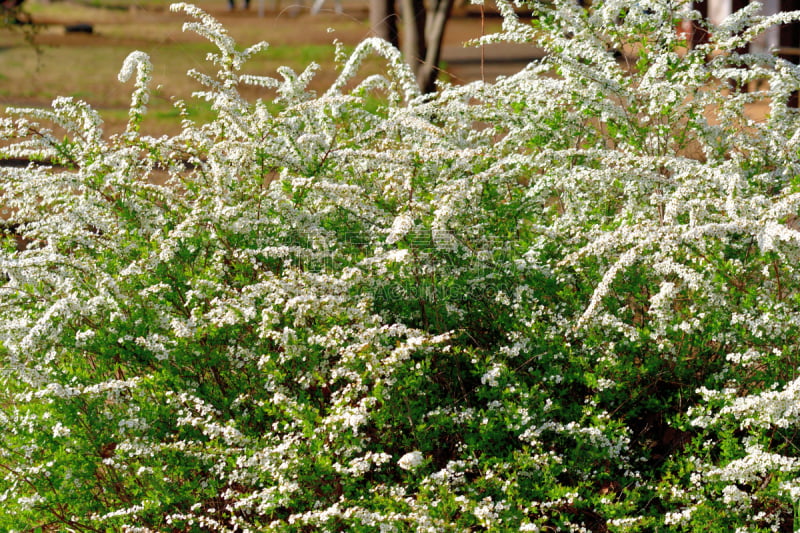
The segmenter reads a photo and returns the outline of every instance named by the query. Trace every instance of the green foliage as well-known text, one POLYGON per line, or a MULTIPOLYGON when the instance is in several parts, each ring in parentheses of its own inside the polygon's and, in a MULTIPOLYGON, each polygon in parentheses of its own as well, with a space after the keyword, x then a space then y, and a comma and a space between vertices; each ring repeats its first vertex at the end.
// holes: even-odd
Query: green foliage
POLYGON ((759 31, 792 15, 763 20, 751 6, 712 31, 713 42, 691 50, 675 31, 679 16, 698 17, 678 2, 597 2, 587 11, 566 0, 530 6, 539 17, 526 26, 504 2, 504 31, 483 40, 537 40, 549 56, 508 78, 421 94, 399 52, 372 38, 342 57, 341 77, 321 96, 305 89, 317 67, 299 73, 283 68, 279 79, 239 73, 263 44, 241 51, 218 22, 193 6, 177 5, 196 20, 186 26, 214 42, 216 75, 193 72, 213 120, 204 122, 177 106, 184 130, 174 137, 151 138, 138 132, 149 101, 151 64, 142 52, 128 56, 119 78, 135 80, 127 132, 107 138, 99 114, 73 98, 56 99, 52 110, 12 109, 2 122, 3 156, 39 161, 24 168, 3 167, 0 197, 8 217, 0 260, 2 391, 0 402, 0 530, 58 529, 77 531, 761 531, 794 529, 798 496, 798 315, 798 114, 785 103, 800 84, 797 68, 771 56, 740 55, 736 50, 759 31), (371 52, 387 60, 386 75, 357 80, 358 64, 371 52), (275 90, 272 102, 249 102, 237 90, 248 84, 275 90), (768 101, 770 113, 762 122, 747 116, 747 104, 768 101), (766 81, 758 92, 729 91, 728 82, 766 81))

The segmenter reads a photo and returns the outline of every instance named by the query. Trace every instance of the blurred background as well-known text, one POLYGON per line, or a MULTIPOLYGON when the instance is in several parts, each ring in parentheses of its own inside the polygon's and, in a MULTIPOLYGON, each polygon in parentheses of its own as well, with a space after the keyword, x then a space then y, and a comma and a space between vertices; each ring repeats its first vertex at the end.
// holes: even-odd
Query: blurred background
MULTIPOLYGON (((108 134, 124 130, 132 83, 122 84, 116 78, 126 56, 137 49, 149 54, 154 65, 153 95, 142 131, 149 134, 173 133, 179 129, 178 111, 173 106, 172 97, 185 99, 191 116, 200 119, 211 115, 208 105, 190 96, 202 87, 185 73, 192 68, 211 74, 215 69, 204 59, 215 47, 194 33, 181 31, 187 15, 171 12, 167 0, 26 0, 18 7, 19 0, 2 0, 4 21, 0 26, 0 114, 8 106, 48 106, 56 96, 70 96, 84 100, 101 111, 108 134)), ((198 0, 194 3, 221 21, 242 48, 263 40, 270 43, 269 49, 250 60, 246 72, 275 76, 278 67, 285 64, 300 72, 312 61, 322 66, 311 87, 322 92, 336 77, 333 40, 338 39, 350 49, 366 37, 375 34, 370 23, 368 0, 326 0, 314 5, 312 0, 252 0, 248 7, 240 0, 232 7, 227 0, 198 0)), ((447 21, 437 72, 439 79, 459 83, 515 72, 539 53, 531 46, 464 48, 463 42, 500 29, 500 20, 495 13, 486 13, 478 6, 454 5, 447 21)), ((364 75, 383 70, 384 63, 376 58, 364 64, 364 75)), ((270 98, 269 90, 249 88, 244 91, 248 98, 270 98)))

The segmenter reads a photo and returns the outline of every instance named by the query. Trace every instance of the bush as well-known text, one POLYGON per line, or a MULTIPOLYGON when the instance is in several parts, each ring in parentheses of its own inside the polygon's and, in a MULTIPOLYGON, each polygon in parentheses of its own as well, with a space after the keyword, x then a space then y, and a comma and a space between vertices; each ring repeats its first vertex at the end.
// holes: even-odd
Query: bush
POLYGON ((534 23, 521 23, 504 2, 504 31, 482 40, 536 41, 548 50, 547 58, 497 82, 442 87, 436 95, 421 95, 396 49, 370 38, 343 60, 339 80, 321 96, 306 90, 315 70, 280 70, 281 79, 240 75, 239 68, 261 45, 240 52, 219 23, 192 5, 175 5, 196 20, 186 26, 218 44, 216 77, 194 73, 217 117, 205 125, 185 120, 179 136, 154 138, 138 133, 148 100, 149 60, 138 51, 127 58, 120 79, 136 76, 128 131, 106 139, 99 114, 80 101, 58 98, 50 110, 10 109, 1 124, 4 156, 32 160, 26 168, 2 168, 2 201, 8 220, 2 256, 0 463, 0 529, 21 531, 39 527, 70 531, 792 531, 798 498, 800 286, 800 142, 798 112, 785 104, 800 85, 800 69, 778 58, 737 51, 761 31, 791 15, 762 19, 753 4, 711 31, 713 42, 688 50, 675 24, 700 15, 671 0, 595 2, 589 10, 560 0, 534 6, 534 23), (359 61, 374 51, 387 59, 386 75, 356 81, 359 61), (276 91, 273 102, 246 102, 236 90, 245 83, 276 91), (770 105, 765 121, 749 119, 747 105, 760 100, 770 105))

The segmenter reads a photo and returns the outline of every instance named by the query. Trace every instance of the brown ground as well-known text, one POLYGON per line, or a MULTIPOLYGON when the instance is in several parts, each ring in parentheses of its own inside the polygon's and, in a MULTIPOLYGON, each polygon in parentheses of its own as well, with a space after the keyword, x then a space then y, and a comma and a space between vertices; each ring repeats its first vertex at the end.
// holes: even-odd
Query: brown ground
MULTIPOLYGON (((125 126, 131 84, 121 85, 115 78, 127 54, 138 49, 150 54, 154 67, 154 84, 163 86, 152 99, 150 117, 145 124, 167 133, 177 127, 170 96, 186 99, 200 86, 184 74, 191 68, 213 72, 203 58, 211 49, 198 35, 182 32, 181 25, 189 19, 182 13, 171 13, 165 0, 140 0, 151 3, 142 8, 98 9, 72 1, 43 3, 47 0, 27 0, 27 8, 38 28, 33 37, 36 49, 24 40, 24 32, 0 29, 0 111, 7 106, 48 106, 56 96, 73 96, 85 100, 102 112, 108 131, 117 131, 125 126), (92 24, 93 34, 66 33, 65 26, 80 23, 92 24)), ((273 0, 266 1, 264 17, 258 17, 258 0, 253 0, 249 11, 228 11, 227 0, 199 0, 195 3, 220 20, 234 38, 244 47, 264 39, 270 43, 271 49, 251 60, 249 72, 274 76, 277 66, 288 64, 298 70, 314 60, 322 66, 311 87, 319 91, 327 87, 335 80, 332 40, 336 39, 352 47, 370 35, 366 0, 344 0, 344 14, 335 14, 329 6, 316 16, 309 15, 310 0, 306 6, 273 4, 273 0)), ((443 77, 457 83, 514 72, 536 55, 534 47, 492 47, 486 50, 487 63, 481 68, 481 52, 477 49, 463 50, 463 42, 481 35, 481 19, 477 11, 462 10, 450 20, 445 37, 443 77)), ((497 31, 501 23, 498 18, 487 18, 483 32, 497 31)), ((376 59, 365 66, 365 74, 383 69, 382 63, 376 59)), ((248 97, 270 97, 254 90, 248 97)), ((201 103, 197 113, 203 114, 201 103)))
MULTIPOLYGON (((109 131, 119 131, 125 125, 131 84, 121 85, 115 78, 128 52, 139 49, 150 53, 154 66, 154 84, 164 87, 154 94, 149 117, 144 125, 155 133, 176 131, 178 121, 170 100, 173 95, 186 100, 200 86, 184 74, 191 68, 212 72, 203 58, 211 49, 195 34, 182 32, 181 25, 189 19, 182 13, 170 13, 167 0, 138 0, 147 4, 138 8, 125 7, 126 0, 114 0, 125 9, 98 9, 76 2, 80 1, 27 0, 28 10, 40 28, 33 37, 38 49, 25 42, 23 32, 0 29, 0 110, 10 105, 48 106, 55 96, 72 96, 86 100, 101 111, 109 131), (65 26, 79 23, 93 24, 93 34, 65 33, 65 26)), ((310 1, 303 7, 278 0, 265 0, 265 16, 258 17, 258 0, 253 0, 249 11, 227 11, 227 0, 195 0, 196 4, 218 18, 239 43, 246 46, 262 40, 270 41, 271 49, 253 59, 250 68, 251 73, 274 75, 278 65, 289 64, 299 70, 313 60, 323 65, 312 86, 323 91, 336 77, 331 44, 334 38, 352 47, 370 34, 366 0, 344 0, 344 14, 333 13, 333 0, 328 0, 322 12, 315 16, 309 14, 310 1)), ((529 45, 494 45, 483 50, 463 47, 464 42, 499 29, 500 19, 488 15, 482 23, 477 6, 458 11, 448 23, 443 52, 443 77, 457 83, 515 73, 531 59, 541 56, 541 50, 529 45)), ((381 70, 384 66, 376 60, 365 67, 367 73, 381 70)), ((269 98, 269 94, 253 91, 247 96, 269 98)), ((201 118, 204 111, 201 104, 196 110, 201 118)))

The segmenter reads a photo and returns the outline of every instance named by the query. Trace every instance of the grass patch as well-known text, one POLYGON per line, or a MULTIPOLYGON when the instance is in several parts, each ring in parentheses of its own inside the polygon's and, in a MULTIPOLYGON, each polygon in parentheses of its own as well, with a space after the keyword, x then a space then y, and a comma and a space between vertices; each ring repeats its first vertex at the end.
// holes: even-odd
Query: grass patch
MULTIPOLYGON (((44 3, 40 0, 27 0, 25 5, 37 25, 27 34, 16 28, 0 28, 0 114, 6 106, 26 106, 47 107, 55 97, 67 94, 82 99, 103 112, 107 132, 121 131, 125 126, 132 83, 122 85, 116 79, 126 55, 139 49, 150 55, 154 67, 153 80, 154 96, 150 103, 146 123, 165 128, 162 133, 176 132, 180 122, 173 108, 172 97, 184 100, 191 107, 198 103, 191 95, 202 87, 185 73, 192 68, 210 74, 216 69, 205 61, 206 55, 215 50, 208 42, 191 32, 182 32, 182 24, 189 19, 184 14, 168 12, 169 3, 153 0, 85 0, 44 3), (91 35, 65 34, 64 25, 91 22, 94 31, 91 35)), ((325 12, 313 17, 302 11, 293 18, 277 4, 279 11, 261 18, 256 15, 257 4, 252 5, 250 13, 228 12, 226 3, 219 0, 202 0, 194 3, 222 21, 230 35, 244 48, 264 39, 271 44, 267 51, 251 59, 245 67, 245 73, 277 77, 277 68, 286 65, 300 73, 312 62, 321 66, 309 89, 319 93, 327 89, 336 77, 333 42, 336 38, 351 50, 370 33, 368 22, 350 13, 340 16, 325 12)), ((478 35, 478 22, 472 21, 473 32, 456 29, 454 18, 448 29, 450 43, 460 42, 478 35)), ((368 75, 385 71, 385 62, 379 58, 371 58, 362 63, 360 79, 368 75)), ((247 99, 269 101, 275 92, 246 86, 241 92, 247 99)), ((198 121, 211 115, 199 105, 196 112, 198 121)), ((441 79, 459 80, 458 76, 450 77, 445 73, 441 79)), ((268 9, 276 4, 266 1, 268 9)))
MULTIPOLYGON (((132 82, 124 85, 117 81, 118 72, 128 54, 138 49, 150 55, 153 66, 153 94, 144 128, 164 128, 163 133, 175 131, 180 123, 177 111, 173 109, 172 97, 185 100, 190 110, 190 118, 201 121, 212 116, 206 104, 193 98, 192 93, 203 88, 186 73, 192 69, 211 74, 214 68, 205 61, 206 55, 215 50, 213 46, 193 33, 184 33, 181 27, 187 16, 165 12, 165 4, 158 2, 118 0, 90 0, 79 4, 62 2, 45 4, 30 0, 26 6, 39 26, 32 46, 20 32, 0 28, 0 62, 3 66, 0 76, 0 112, 7 106, 48 106, 54 98, 65 94, 85 100, 94 107, 102 110, 107 132, 121 131, 125 126, 132 82), (73 35, 64 33, 64 25, 90 21, 95 29, 92 35, 73 35), (117 7, 145 7, 138 10, 121 10, 117 7)), ((253 17, 231 17, 228 31, 243 48, 261 40, 270 41, 270 49, 247 62, 246 73, 278 77, 277 68, 286 65, 300 72, 313 62, 322 66, 310 88, 317 91, 325 90, 336 78, 333 39, 338 38, 352 49, 368 32, 367 22, 350 18, 321 15, 299 19, 256 17, 254 12, 253 17), (333 35, 327 31, 329 27, 336 29, 333 35)), ((248 99, 270 99, 274 93, 263 89, 247 87, 241 91, 248 99)), ((196 3, 216 16, 226 9, 225 3, 204 1, 196 3)), ((376 60, 366 63, 364 73, 383 71, 383 62, 376 60)))

